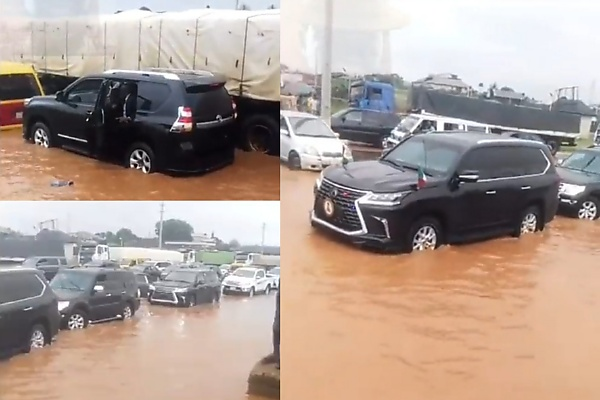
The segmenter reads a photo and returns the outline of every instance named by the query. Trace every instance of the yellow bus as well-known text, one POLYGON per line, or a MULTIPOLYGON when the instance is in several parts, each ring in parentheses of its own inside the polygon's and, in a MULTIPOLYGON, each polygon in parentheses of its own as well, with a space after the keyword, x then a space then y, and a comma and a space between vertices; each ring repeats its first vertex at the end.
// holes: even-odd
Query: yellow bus
POLYGON ((44 95, 44 91, 38 76, 34 67, 27 64, 0 61, 0 131, 5 130, 19 128, 22 126, 22 120, 25 100, 35 96, 44 95))

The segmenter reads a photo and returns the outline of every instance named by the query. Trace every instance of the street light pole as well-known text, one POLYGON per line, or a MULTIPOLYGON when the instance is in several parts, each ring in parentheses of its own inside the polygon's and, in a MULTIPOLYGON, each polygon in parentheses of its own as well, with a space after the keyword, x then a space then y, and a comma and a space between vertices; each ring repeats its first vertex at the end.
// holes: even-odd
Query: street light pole
POLYGON ((332 66, 333 40, 333 0, 324 0, 325 6, 324 42, 322 59, 321 82, 321 117, 329 126, 331 118, 331 94, 332 90, 331 85, 332 66))

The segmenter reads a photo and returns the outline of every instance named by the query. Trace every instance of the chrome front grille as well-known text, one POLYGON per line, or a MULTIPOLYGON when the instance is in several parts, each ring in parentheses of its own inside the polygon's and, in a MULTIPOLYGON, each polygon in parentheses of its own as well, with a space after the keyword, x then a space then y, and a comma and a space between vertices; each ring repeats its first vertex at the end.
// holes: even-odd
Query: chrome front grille
POLYGON ((323 180, 316 194, 314 209, 315 216, 345 231, 358 231, 362 229, 362 225, 355 202, 358 199, 366 194, 366 192, 347 188, 336 185, 327 180, 323 180), (324 203, 328 198, 334 205, 334 212, 332 216, 327 216, 324 209, 324 203))

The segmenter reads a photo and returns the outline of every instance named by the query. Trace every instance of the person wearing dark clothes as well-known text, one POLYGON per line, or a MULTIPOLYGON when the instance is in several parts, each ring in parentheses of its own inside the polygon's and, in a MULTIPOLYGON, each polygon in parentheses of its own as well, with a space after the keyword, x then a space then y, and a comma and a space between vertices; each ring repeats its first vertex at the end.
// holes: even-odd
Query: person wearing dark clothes
POLYGON ((275 362, 278 369, 280 368, 280 286, 277 291, 276 300, 276 309, 274 321, 273 326, 273 357, 275 362))
POLYGON ((122 122, 128 122, 132 121, 135 114, 136 103, 135 88, 134 84, 125 84, 122 91, 121 114, 119 120, 122 122))

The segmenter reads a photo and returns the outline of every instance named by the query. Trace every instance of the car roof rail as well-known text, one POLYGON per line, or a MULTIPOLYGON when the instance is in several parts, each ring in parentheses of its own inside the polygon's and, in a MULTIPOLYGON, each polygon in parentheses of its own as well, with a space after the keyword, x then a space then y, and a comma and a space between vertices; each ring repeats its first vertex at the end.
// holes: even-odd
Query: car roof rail
POLYGON ((151 73, 152 72, 169 73, 178 74, 191 75, 205 77, 213 77, 216 75, 211 72, 204 70, 183 69, 163 68, 150 68, 151 73))

